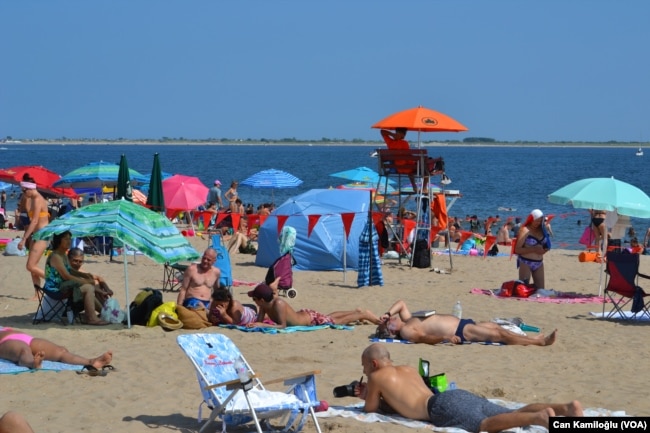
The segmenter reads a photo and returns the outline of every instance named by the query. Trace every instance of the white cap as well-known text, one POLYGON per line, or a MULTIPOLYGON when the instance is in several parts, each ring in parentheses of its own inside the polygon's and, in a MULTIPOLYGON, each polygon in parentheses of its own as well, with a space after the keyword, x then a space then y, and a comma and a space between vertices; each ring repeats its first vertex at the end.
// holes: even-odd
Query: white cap
POLYGON ((533 220, 543 217, 543 212, 539 209, 534 209, 530 214, 533 220))

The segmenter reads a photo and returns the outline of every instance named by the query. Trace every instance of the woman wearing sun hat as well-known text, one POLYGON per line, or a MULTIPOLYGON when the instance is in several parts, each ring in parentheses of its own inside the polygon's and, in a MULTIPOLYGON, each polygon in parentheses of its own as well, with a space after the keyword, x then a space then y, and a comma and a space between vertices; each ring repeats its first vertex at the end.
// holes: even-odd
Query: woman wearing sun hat
POLYGON ((550 239, 545 229, 544 219, 544 215, 542 211, 538 209, 534 209, 528 216, 526 220, 522 225, 517 235, 514 253, 518 255, 517 262, 517 266, 519 270, 519 280, 523 281, 528 284, 532 275, 534 286, 538 289, 544 288, 544 269, 543 260, 544 254, 550 250, 551 246, 550 239))

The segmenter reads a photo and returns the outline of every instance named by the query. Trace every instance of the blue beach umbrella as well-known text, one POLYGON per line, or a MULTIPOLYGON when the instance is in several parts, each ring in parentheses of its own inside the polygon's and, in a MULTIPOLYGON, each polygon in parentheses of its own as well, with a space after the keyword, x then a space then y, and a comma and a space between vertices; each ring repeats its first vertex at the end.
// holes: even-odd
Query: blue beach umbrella
MULTIPOLYGON (((359 167, 357 168, 343 171, 330 174, 330 176, 344 179, 349 180, 355 182, 362 182, 374 184, 376 185, 380 179, 380 175, 375 171, 367 167, 359 167)), ((396 181, 389 179, 388 183, 393 185, 396 181)), ((382 183, 385 183, 385 178, 381 177, 382 183)))
MULTIPOLYGON (((56 219, 33 235, 35 240, 49 239, 56 234, 70 231, 73 237, 109 236, 142 253, 158 263, 162 264, 167 262, 176 263, 181 261, 197 259, 200 255, 178 231, 176 227, 163 215, 152 211, 144 207, 125 200, 115 200, 86 206, 67 213, 56 219)), ((127 308, 129 303, 128 277, 126 251, 124 247, 124 273, 127 308)), ((130 316, 127 324, 130 328, 130 316)))
MULTIPOLYGON (((116 187, 118 183, 119 164, 100 161, 98 162, 92 162, 84 166, 78 168, 68 173, 62 177, 53 184, 54 187, 63 187, 92 189, 93 188, 102 188, 106 186, 116 187)), ((149 179, 133 169, 129 169, 130 182, 132 186, 147 183, 149 179)))
POLYGON ((272 198, 274 198, 274 194, 273 190, 277 189, 292 188, 297 187, 303 183, 303 181, 291 174, 284 171, 273 169, 267 169, 254 174, 243 181, 239 184, 242 185, 249 186, 255 188, 262 188, 271 189, 272 194, 272 198))

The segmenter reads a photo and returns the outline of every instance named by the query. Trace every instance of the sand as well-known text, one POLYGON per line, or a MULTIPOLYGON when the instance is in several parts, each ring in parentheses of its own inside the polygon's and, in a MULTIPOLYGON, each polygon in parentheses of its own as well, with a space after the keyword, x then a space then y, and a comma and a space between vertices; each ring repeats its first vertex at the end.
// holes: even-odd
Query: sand
MULTIPOLYGON (((647 341, 649 323, 620 323, 590 318, 589 311, 601 311, 601 304, 551 304, 502 299, 469 293, 472 288, 490 289, 516 277, 515 262, 507 257, 482 258, 453 256, 453 272, 445 274, 400 265, 394 260, 385 260, 383 287, 356 288, 356 272, 328 272, 294 272, 298 296, 289 301, 295 309, 307 307, 326 313, 360 307, 369 309, 380 315, 397 299, 403 299, 414 309, 434 308, 440 313, 449 313, 457 300, 461 300, 464 316, 478 320, 518 316, 547 333, 558 328, 557 342, 549 347, 462 345, 388 345, 395 362, 416 366, 419 356, 431 362, 431 373, 443 372, 460 387, 484 396, 522 402, 563 402, 579 398, 584 406, 626 411, 630 415, 649 415, 647 400, 650 377, 644 370, 650 351, 647 341)), ((51 323, 31 325, 36 302, 28 300, 34 292, 24 267, 26 258, 1 256, 2 288, 0 298, 0 325, 12 327, 66 346, 70 351, 90 357, 111 349, 114 354, 113 365, 118 369, 103 377, 83 376, 67 371, 57 373, 46 371, 1 376, 0 411, 15 410, 24 414, 37 432, 140 432, 195 431, 200 395, 193 368, 174 340, 183 330, 168 332, 159 327, 91 326, 51 323)), ((210 328, 204 332, 221 332, 231 337, 252 366, 265 380, 314 369, 322 371, 317 380, 319 398, 338 405, 355 403, 355 398, 333 399, 332 388, 361 377, 360 355, 375 327, 367 324, 351 330, 321 330, 313 332, 274 335, 210 328)), ((598 293, 599 277, 598 264, 578 262, 578 251, 552 250, 545 260, 547 288, 590 294, 598 293)), ((131 256, 128 267, 131 298, 142 287, 162 287, 163 267, 140 255, 134 264, 131 256)), ((106 256, 91 256, 86 258, 86 270, 105 276, 121 303, 125 303, 123 262, 110 263, 106 256)), ((401 426, 361 423, 352 419, 330 418, 319 420, 324 431, 351 432, 411 432, 415 430, 401 426)), ((251 282, 262 281, 267 269, 254 266, 254 256, 237 254, 232 256, 234 279, 251 282)), ((433 256, 433 267, 449 269, 449 256, 433 256)), ((190 239, 200 252, 208 246, 208 240, 197 237, 190 239)), ((247 286, 234 287, 235 298, 245 302, 247 286)), ((650 257, 642 256, 642 269, 650 269, 650 257)), ((165 301, 176 300, 176 293, 164 293, 165 301)), ((4 231, 0 237, 13 237, 15 232, 4 231)), ((314 426, 309 422, 304 431, 315 432, 314 426)))

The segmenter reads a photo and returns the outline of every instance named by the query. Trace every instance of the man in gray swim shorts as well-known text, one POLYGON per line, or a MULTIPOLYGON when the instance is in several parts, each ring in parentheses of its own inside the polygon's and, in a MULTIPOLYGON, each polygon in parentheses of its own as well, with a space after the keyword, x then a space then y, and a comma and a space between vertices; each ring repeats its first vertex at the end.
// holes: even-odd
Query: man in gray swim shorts
POLYGON ((510 410, 490 402, 486 399, 463 390, 450 390, 436 395, 428 388, 415 368, 403 365, 395 366, 385 345, 375 343, 366 348, 361 356, 363 372, 368 378, 367 382, 358 384, 355 388, 355 395, 364 400, 364 412, 373 412, 396 413, 407 418, 431 422, 438 427, 452 427, 461 428, 470 432, 497 432, 511 428, 532 425, 540 425, 548 428, 550 416, 583 416, 582 406, 577 400, 564 404, 551 404, 537 403, 528 405, 516 410, 510 410))

